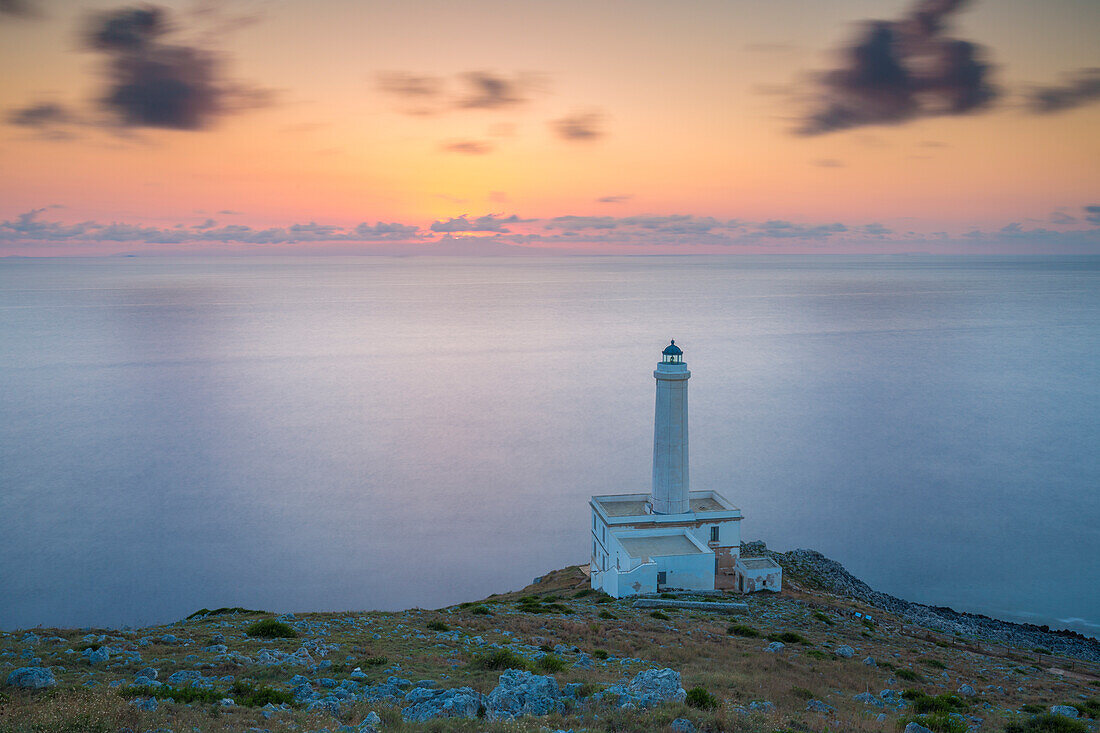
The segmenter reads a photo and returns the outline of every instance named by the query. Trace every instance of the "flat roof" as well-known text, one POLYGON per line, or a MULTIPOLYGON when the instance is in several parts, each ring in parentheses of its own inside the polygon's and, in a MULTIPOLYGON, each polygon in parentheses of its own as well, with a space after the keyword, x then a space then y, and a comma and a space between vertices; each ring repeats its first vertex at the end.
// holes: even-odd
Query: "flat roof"
MULTIPOLYGON (((592 496, 592 500, 608 518, 643 517, 653 520, 659 517, 670 517, 676 515, 657 515, 646 512, 649 494, 632 494, 592 496)), ((715 497, 714 492, 690 492, 689 497, 689 509, 687 513, 694 514, 703 514, 719 512, 726 513, 740 513, 739 509, 729 504, 720 496, 715 497)))
POLYGON ((726 511, 727 509, 711 497, 705 497, 701 498, 689 498, 690 511, 694 513, 716 511, 726 511))
POLYGON ((629 500, 621 501, 616 501, 598 500, 598 502, 603 508, 607 515, 613 517, 645 515, 645 511, 646 501, 629 500))
POLYGON ((743 557, 738 560, 747 568, 752 570, 761 569, 771 569, 780 567, 774 559, 767 557, 755 557, 745 558, 743 557))
POLYGON ((630 556, 636 558, 663 556, 698 554, 706 552, 702 550, 681 533, 671 535, 659 535, 636 537, 618 537, 619 541, 630 556))

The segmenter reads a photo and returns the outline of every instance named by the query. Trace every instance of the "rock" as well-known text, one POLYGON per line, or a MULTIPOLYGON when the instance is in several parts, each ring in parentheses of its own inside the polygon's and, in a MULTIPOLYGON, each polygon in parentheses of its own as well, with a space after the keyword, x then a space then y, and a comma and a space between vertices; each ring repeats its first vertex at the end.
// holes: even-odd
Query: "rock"
POLYGON ((177 686, 189 683, 192 687, 203 681, 201 672, 194 670, 181 670, 174 673, 167 678, 167 684, 177 686))
POLYGON ((435 697, 439 694, 439 691, 427 688, 422 688, 418 687, 413 689, 404 696, 404 702, 411 704, 417 704, 435 697))
POLYGON ((869 656, 863 660, 863 664, 874 667, 877 666, 876 662, 873 657, 869 656))
POLYGON ((104 663, 110 659, 110 647, 102 646, 97 649, 86 649, 83 656, 92 664, 104 663))
POLYGON ((312 686, 308 683, 302 683, 292 688, 291 693, 297 701, 301 701, 310 697, 313 693, 312 686))
POLYGON ((835 708, 821 701, 814 699, 808 701, 806 708, 806 711, 811 712, 816 712, 828 714, 835 713, 835 708))
POLYGON ((219 701, 219 705, 223 707, 231 707, 236 705, 235 701, 231 698, 224 698, 219 701))
POLYGON ((319 681, 320 685, 325 688, 332 689, 336 687, 337 683, 335 679, 331 678, 321 678, 319 681))
POLYGON ((382 722, 380 717, 375 711, 370 711, 356 729, 358 733, 379 733, 382 729, 382 722))
POLYGON ((1051 714, 1063 716, 1069 718, 1077 718, 1079 714, 1078 710, 1072 706, 1064 705, 1055 705, 1050 707, 1050 712, 1051 714))
POLYGON ((885 702, 876 697, 868 692, 863 692, 852 697, 853 700, 859 702, 876 707, 881 708, 885 707, 885 702))
POLYGON ((763 652, 777 653, 785 647, 784 643, 776 641, 777 642, 771 642, 767 647, 763 648, 763 652))
POLYGON ((144 677, 151 680, 156 680, 158 677, 158 671, 154 668, 150 667, 146 667, 138 672, 136 676, 140 677, 144 677))
POLYGON ((225 644, 225 636, 221 633, 214 633, 211 638, 211 643, 215 645, 225 644))
POLYGON ((151 711, 156 711, 158 708, 158 703, 155 697, 150 697, 146 698, 136 698, 129 701, 129 704, 142 710, 151 711))
POLYGON ((764 700, 766 701, 753 701, 749 703, 748 708, 749 710, 763 713, 776 713, 777 707, 774 703, 764 700))
POLYGON ((436 681, 428 679, 420 680, 414 683, 414 687, 420 688, 435 689, 440 689, 440 684, 436 681))
POLYGON ((594 660, 587 654, 582 653, 578 655, 577 660, 573 665, 575 668, 586 669, 591 669, 595 668, 594 660))
POLYGON ((845 658, 850 658, 854 656, 855 650, 851 646, 847 645, 840 645, 835 650, 835 655, 845 658))
POLYGON ((963 696, 970 697, 976 696, 977 694, 976 690, 972 686, 968 684, 963 684, 958 688, 957 693, 963 696))
POLYGON ((686 697, 686 691, 682 688, 680 673, 669 668, 655 670, 646 670, 637 674, 630 683, 628 690, 631 694, 640 698, 639 703, 641 707, 647 707, 665 702, 683 702, 686 697))
POLYGON ((584 687, 584 683, 575 682, 566 684, 562 689, 562 696, 567 698, 576 699, 580 689, 584 687))
POLYGON ((522 715, 545 715, 558 709, 561 694, 556 680, 552 675, 541 676, 525 671, 510 669, 500 675, 499 684, 491 691, 486 699, 487 718, 494 720, 509 719, 522 715))
POLYGON ((900 706, 905 704, 905 700, 898 691, 890 689, 884 689, 879 693, 879 697, 887 704, 894 706, 900 706))
POLYGON ((678 718, 669 723, 669 728, 676 733, 696 733, 696 726, 689 720, 685 718, 678 718))
POLYGON ((23 667, 15 670, 9 674, 6 681, 8 685, 22 688, 37 689, 56 686, 57 683, 50 669, 39 667, 23 667))
POLYGON ((915 722, 910 722, 905 728, 903 733, 935 733, 927 728, 915 722))
POLYGON ((481 695, 471 688, 465 687, 437 691, 424 688, 418 688, 412 692, 419 692, 430 695, 430 698, 405 708, 402 712, 403 719, 412 722, 422 722, 434 718, 477 718, 479 710, 482 706, 481 695))
POLYGON ((206 653, 219 654, 225 654, 228 652, 228 648, 223 644, 217 644, 206 647, 201 650, 206 653))
POLYGON ((170 634, 167 634, 160 637, 159 642, 166 644, 176 644, 183 641, 174 635, 170 634))
POLYGON ((362 671, 360 667, 357 667, 351 672, 350 677, 352 679, 364 679, 368 677, 368 675, 362 671))

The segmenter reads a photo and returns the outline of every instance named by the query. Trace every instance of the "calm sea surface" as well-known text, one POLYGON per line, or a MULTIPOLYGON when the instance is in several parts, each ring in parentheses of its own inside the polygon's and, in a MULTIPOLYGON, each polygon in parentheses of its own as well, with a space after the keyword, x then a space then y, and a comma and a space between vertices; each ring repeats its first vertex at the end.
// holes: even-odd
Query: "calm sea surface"
POLYGON ((744 510, 743 535, 781 549, 809 546, 835 558, 876 588, 913 600, 1098 634, 1100 616, 1100 258, 886 258, 730 257, 508 259, 392 258, 0 260, 0 629, 44 625, 139 625, 178 619, 201 607, 242 606, 280 611, 435 607, 519 587, 548 570, 588 560, 588 495, 649 490, 655 365, 668 338, 676 338, 690 367, 692 488, 718 490, 744 510))

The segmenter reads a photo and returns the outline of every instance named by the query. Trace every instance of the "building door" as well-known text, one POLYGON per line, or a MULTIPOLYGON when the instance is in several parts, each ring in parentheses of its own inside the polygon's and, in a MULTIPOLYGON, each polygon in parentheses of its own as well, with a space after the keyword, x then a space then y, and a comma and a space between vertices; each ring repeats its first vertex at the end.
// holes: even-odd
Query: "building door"
POLYGON ((665 571, 659 571, 657 574, 657 584, 658 590, 667 583, 667 575, 665 571))

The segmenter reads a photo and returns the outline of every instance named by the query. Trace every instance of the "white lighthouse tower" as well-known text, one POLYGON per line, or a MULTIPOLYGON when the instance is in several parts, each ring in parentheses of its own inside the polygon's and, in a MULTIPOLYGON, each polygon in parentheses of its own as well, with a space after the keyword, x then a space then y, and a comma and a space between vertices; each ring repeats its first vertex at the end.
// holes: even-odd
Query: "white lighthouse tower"
POLYGON ((691 374, 683 360, 683 352, 673 341, 662 352, 662 359, 653 373, 656 380, 656 402, 651 499, 653 514, 682 514, 690 511, 689 492, 688 413, 688 384, 691 374))
POLYGON ((673 341, 663 351, 661 360, 653 374, 656 380, 656 396, 652 484, 650 492, 591 496, 591 556, 589 567, 591 586, 618 598, 673 589, 712 591, 716 589, 757 590, 780 590, 782 569, 770 558, 740 558, 740 533, 741 511, 716 490, 689 490, 687 383, 691 375, 683 359, 683 352, 673 341))

